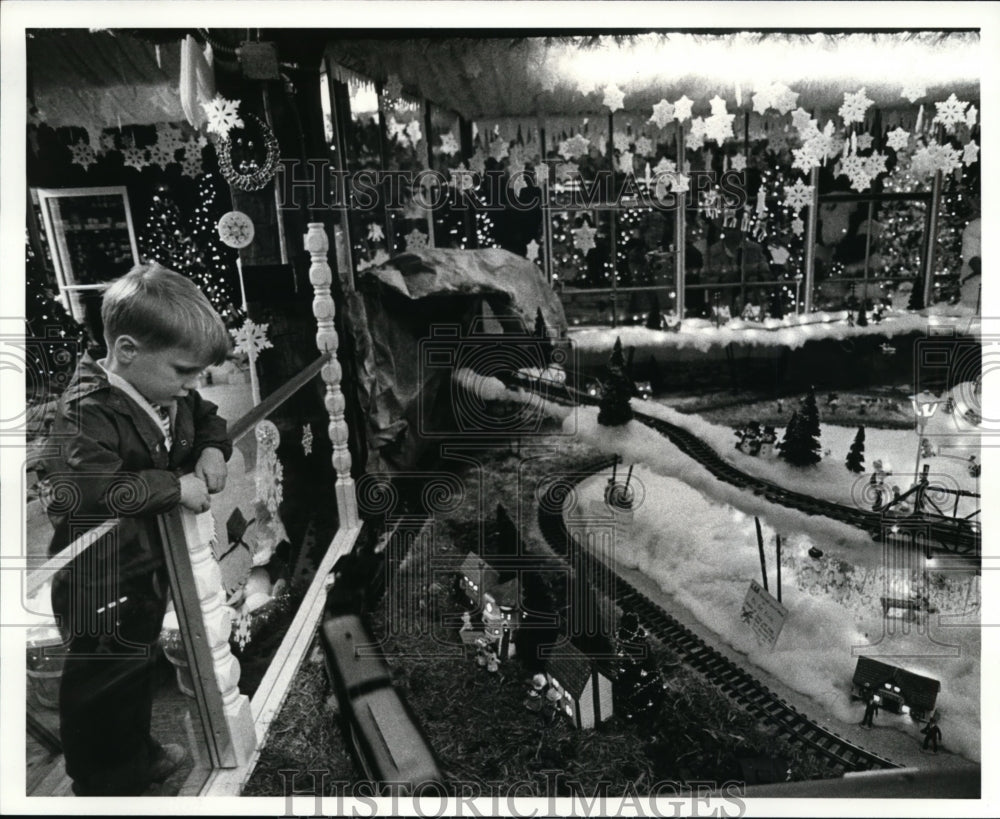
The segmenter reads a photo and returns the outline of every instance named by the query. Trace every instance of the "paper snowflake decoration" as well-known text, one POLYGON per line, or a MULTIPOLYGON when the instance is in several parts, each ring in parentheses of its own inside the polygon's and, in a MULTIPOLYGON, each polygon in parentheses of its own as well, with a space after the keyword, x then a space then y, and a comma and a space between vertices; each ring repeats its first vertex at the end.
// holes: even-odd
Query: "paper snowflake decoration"
POLYGON ((804 231, 805 225, 802 219, 797 217, 791 221, 791 228, 793 232, 796 236, 801 236, 804 231))
POLYGON ((449 186, 460 192, 468 190, 473 190, 476 186, 475 180, 473 172, 464 167, 464 162, 457 168, 453 169, 449 169, 449 186))
POLYGON ((959 167, 961 162, 961 157, 958 150, 949 145, 940 145, 934 141, 929 144, 915 151, 911 163, 911 170, 916 174, 922 176, 929 176, 939 170, 943 173, 947 174, 959 167))
POLYGON ((91 165, 96 163, 97 159, 94 151, 90 145, 81 140, 69 147, 72 154, 72 164, 80 165, 84 170, 88 170, 91 165))
POLYGON ((313 434, 310 423, 303 426, 302 441, 303 454, 309 456, 312 452, 313 446, 313 434))
POLYGON ((958 100, 953 92, 945 102, 935 102, 937 111, 934 121, 943 124, 947 128, 951 129, 957 124, 965 122, 966 112, 969 103, 958 100))
POLYGON ((539 255, 540 246, 536 240, 532 239, 527 245, 526 254, 526 258, 530 261, 534 262, 538 259, 539 255))
POLYGON ((574 238, 574 246, 586 256, 590 250, 596 247, 595 238, 596 230, 592 227, 588 225, 584 225, 571 231, 574 238))
POLYGON ((875 102, 866 97, 866 88, 861 88, 857 93, 844 92, 844 102, 840 107, 838 112, 845 124, 849 124, 853 122, 863 122, 867 109, 875 102))
POLYGON ((398 75, 393 73, 389 75, 383 87, 383 96, 387 103, 391 106, 395 105, 396 101, 399 100, 403 93, 402 82, 398 75))
POLYGON ((899 126, 887 135, 886 143, 887 147, 897 152, 901 151, 907 148, 910 136, 908 132, 899 126))
POLYGON ((721 145, 724 141, 733 137, 733 121, 736 114, 723 114, 714 114, 705 121, 705 137, 714 141, 721 145))
POLYGON ((655 177, 656 181, 655 183, 654 194, 659 201, 665 201, 676 179, 674 174, 663 173, 659 174, 655 177))
POLYGON ((800 132, 816 129, 817 123, 811 116, 809 112, 800 107, 793 111, 791 117, 793 127, 800 132))
POLYGON ((182 138, 180 129, 174 125, 169 123, 157 123, 155 127, 157 135, 157 144, 163 145, 165 149, 173 152, 183 147, 186 141, 182 138))
POLYGON ((376 242, 384 240, 385 236, 382 226, 377 222, 372 222, 368 228, 367 234, 369 241, 376 242))
POLYGON ((406 247, 407 251, 410 252, 426 248, 428 245, 428 238, 426 234, 415 228, 405 235, 406 247))
POLYGON ((557 165, 556 170, 556 181, 561 182, 571 181, 579 176, 579 166, 575 163, 570 162, 557 165))
POLYGON ((192 178, 196 178, 203 173, 203 162, 200 149, 198 152, 185 151, 184 157, 181 163, 181 167, 182 175, 192 178))
POLYGON ((676 192, 685 192, 689 190, 690 177, 683 174, 678 174, 674 177, 673 184, 673 190, 676 192))
POLYGON ((879 175, 887 172, 886 166, 887 156, 875 150, 875 152, 865 158, 865 173, 873 180, 879 175))
POLYGON ((673 103, 674 113, 674 117, 681 122, 691 118, 693 100, 688 99, 685 94, 673 103))
POLYGON ((509 168, 510 180, 510 186, 516 196, 519 196, 522 190, 526 188, 528 184, 525 178, 524 170, 524 166, 522 164, 517 168, 509 168))
POLYGON ((648 137, 642 136, 635 140, 635 153, 639 156, 649 156, 653 154, 654 148, 652 141, 648 137))
POLYGON ((477 148, 473 155, 469 161, 469 168, 472 172, 481 176, 485 174, 486 156, 481 148, 477 148))
POLYGON ((618 167, 619 171, 626 174, 630 174, 634 172, 633 162, 634 164, 634 157, 631 152, 625 151, 620 156, 618 162, 618 167))
POLYGON ((727 102, 717 94, 709 101, 712 116, 723 115, 727 113, 727 102))
POLYGON ((243 127, 244 123, 238 114, 239 101, 228 100, 217 94, 214 99, 201 104, 208 120, 206 129, 211 133, 216 133, 223 139, 227 138, 230 131, 234 128, 243 127))
POLYGON ((771 134, 768 141, 767 150, 774 154, 778 154, 787 149, 789 145, 788 135, 782 131, 778 131, 771 134))
POLYGON ((581 156, 588 154, 590 147, 590 141, 580 133, 560 142, 558 150, 559 154, 568 160, 572 160, 581 156))
POLYGON ((663 128, 674 119, 674 108, 673 104, 664 99, 653 106, 653 113, 649 121, 655 123, 659 128, 663 128))
POLYGON ((912 103, 914 103, 926 95, 926 89, 924 85, 916 83, 911 83, 903 86, 900 96, 906 98, 912 103))
POLYGON ((604 90, 603 104, 613 113, 623 108, 624 92, 612 83, 607 86, 604 90))
POLYGON ((978 117, 978 110, 975 105, 970 105, 970 106, 966 113, 965 121, 967 126, 971 129, 976 125, 978 117))
POLYGON ((122 149, 123 159, 125 167, 131 167, 140 171, 148 165, 146 154, 146 150, 133 146, 129 146, 122 149))
POLYGON ((116 142, 116 138, 114 132, 102 132, 99 138, 98 147, 98 154, 104 154, 117 149, 116 142))
POLYGON ((702 130, 697 132, 693 131, 688 133, 685 138, 685 145, 688 150, 696 150, 702 147, 705 140, 704 131, 702 130))
POLYGON ((167 146, 156 143, 149 147, 149 163, 158 165, 161 169, 165 170, 169 165, 175 162, 174 156, 176 149, 170 150, 167 146))
POLYGON ((273 346, 267 337, 268 323, 258 325, 248 318, 241 327, 229 331, 234 340, 234 351, 246 355, 251 358, 255 358, 260 352, 273 346))
POLYGON ((760 114, 765 113, 767 109, 771 107, 774 93, 772 84, 768 84, 763 86, 758 86, 751 98, 753 111, 760 114))
POLYGON ((969 166, 975 163, 978 159, 979 147, 975 140, 972 140, 964 146, 962 161, 965 166, 969 166))
POLYGON ((669 174, 675 174, 677 169, 675 162, 663 156, 657 163, 653 170, 656 175, 669 174))
POLYGON ((812 205, 814 189, 813 186, 805 185, 800 178, 793 185, 784 187, 785 198, 783 203, 797 214, 802 208, 812 205))
POLYGON ((873 138, 871 134, 864 133, 857 135, 856 140, 857 150, 861 151, 870 149, 873 142, 873 138))
POLYGON ((844 157, 841 162, 841 174, 850 177, 865 173, 865 159, 855 154, 851 154, 844 157))
POLYGON ((631 143, 630 137, 625 133, 619 131, 613 134, 613 148, 620 153, 628 150, 631 143))
POLYGON ((441 136, 441 143, 439 148, 439 152, 444 155, 451 156, 458 152, 460 148, 458 142, 453 134, 449 132, 441 136))
POLYGON ((498 138, 491 142, 489 147, 490 155, 495 161, 500 162, 509 155, 509 145, 506 139, 498 138))
POLYGON ((742 172, 745 171, 747 164, 746 156, 742 154, 737 154, 732 157, 731 164, 731 169, 738 172, 742 172))
POLYGON ((787 86, 780 83, 776 83, 772 95, 772 106, 782 115, 786 114, 797 106, 797 102, 799 93, 793 91, 787 86))
POLYGON ((816 152, 812 144, 808 144, 800 148, 793 149, 792 153, 793 157, 792 167, 805 173, 809 173, 814 167, 818 167, 821 163, 821 158, 816 152))
POLYGON ((237 210, 233 210, 222 215, 217 222, 217 232, 221 241, 228 247, 235 249, 241 249, 248 246, 252 243, 255 231, 252 219, 246 214, 237 210))

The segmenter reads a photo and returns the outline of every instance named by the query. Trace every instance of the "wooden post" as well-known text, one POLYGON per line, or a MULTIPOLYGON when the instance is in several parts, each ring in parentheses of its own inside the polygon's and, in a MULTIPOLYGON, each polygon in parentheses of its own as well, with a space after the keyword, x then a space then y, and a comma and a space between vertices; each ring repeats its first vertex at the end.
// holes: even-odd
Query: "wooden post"
POLYGON ((759 518, 755 516, 754 520, 755 520, 757 539, 761 565, 763 585, 764 590, 768 591, 768 582, 766 572, 766 563, 763 540, 761 525, 759 518))
MULTIPOLYGON (((617 255, 617 224, 616 211, 613 207, 608 210, 609 226, 609 238, 611 270, 612 304, 612 328, 617 327, 618 296, 617 289, 618 270, 617 255)), ((615 177, 614 137, 614 116, 613 112, 608 115, 608 127, 607 152, 609 160, 610 171, 609 178, 613 181, 615 177)), ((599 216, 599 210, 596 215, 594 228, 598 228, 599 216)))
POLYGON ((248 765, 256 748, 256 734, 248 696, 239 693, 240 664, 230 650, 229 639, 232 627, 230 614, 226 607, 220 570, 210 545, 216 536, 214 519, 210 511, 197 515, 181 507, 159 517, 160 528, 175 607, 192 674, 196 699, 205 726, 213 765, 222 768, 240 767, 248 765))
POLYGON ((813 295, 815 272, 815 250, 817 239, 818 202, 819 188, 819 168, 813 168, 810 173, 810 184, 813 190, 812 199, 808 212, 805 246, 804 284, 805 292, 803 296, 803 314, 807 315, 811 312, 813 295))
MULTIPOLYGON (((683 196, 675 202, 675 311, 678 321, 683 320, 686 309, 686 211, 683 196)), ((685 145, 683 131, 683 123, 678 121, 676 138, 677 148, 677 170, 679 174, 684 172, 685 145)))
POLYGON ((780 534, 776 534, 776 570, 777 574, 776 578, 777 584, 777 599, 780 604, 782 597, 781 568, 781 543, 780 534))
POLYGON ((329 242, 322 223, 313 222, 308 224, 308 231, 304 238, 304 245, 311 258, 309 277, 314 290, 313 311, 317 321, 316 343, 321 352, 331 354, 329 361, 322 367, 321 376, 326 385, 325 406, 330 418, 328 433, 333 445, 332 461, 337 475, 335 489, 340 528, 354 528, 359 522, 354 482, 351 473, 352 460, 348 446, 349 431, 344 414, 346 404, 341 388, 342 369, 336 355, 339 341, 334 324, 335 306, 330 290, 332 272, 327 260, 329 242))
POLYGON ((938 226, 942 192, 942 172, 937 170, 933 179, 931 200, 929 204, 927 224, 927 240, 924 256, 923 285, 923 303, 925 308, 930 306, 937 238, 938 226))

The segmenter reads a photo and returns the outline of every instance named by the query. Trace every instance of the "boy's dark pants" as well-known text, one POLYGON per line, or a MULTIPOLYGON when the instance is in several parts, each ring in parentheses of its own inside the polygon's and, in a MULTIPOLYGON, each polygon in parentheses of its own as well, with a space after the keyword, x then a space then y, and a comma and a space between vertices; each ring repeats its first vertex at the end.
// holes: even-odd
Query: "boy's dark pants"
POLYGON ((159 636, 166 607, 165 580, 151 573, 120 579, 116 588, 106 582, 86 583, 78 566, 60 573, 53 584, 52 602, 67 641, 62 648, 66 653, 60 687, 60 729, 67 773, 73 780, 76 795, 138 795, 149 786, 149 768, 159 748, 149 737, 159 636))

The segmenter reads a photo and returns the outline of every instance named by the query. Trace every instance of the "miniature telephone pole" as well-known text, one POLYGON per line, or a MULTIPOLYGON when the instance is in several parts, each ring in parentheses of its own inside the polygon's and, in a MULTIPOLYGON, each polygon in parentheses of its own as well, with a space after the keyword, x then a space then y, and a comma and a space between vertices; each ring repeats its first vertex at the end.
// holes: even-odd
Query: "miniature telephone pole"
POLYGON ((776 534, 776 560, 777 566, 776 571, 777 593, 777 600, 780 604, 782 600, 781 565, 781 543, 780 534, 776 534))
POLYGON ((761 524, 759 518, 755 516, 755 520, 757 539, 761 565, 763 585, 764 590, 768 592, 768 584, 766 572, 766 563, 761 524))

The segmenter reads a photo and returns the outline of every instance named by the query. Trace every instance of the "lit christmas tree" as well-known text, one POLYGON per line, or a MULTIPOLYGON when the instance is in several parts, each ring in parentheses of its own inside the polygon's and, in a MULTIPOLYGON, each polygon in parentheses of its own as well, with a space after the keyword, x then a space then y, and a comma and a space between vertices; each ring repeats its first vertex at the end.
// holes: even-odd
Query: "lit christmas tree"
POLYGON ((139 238, 140 248, 145 259, 156 262, 177 272, 187 274, 195 262, 197 250, 192 238, 186 229, 178 207, 170 196, 166 186, 160 186, 153 195, 143 232, 139 238))
POLYGON ((615 650, 618 669, 614 690, 617 711, 628 721, 650 725, 665 698, 665 684, 650 653, 647 643, 647 634, 634 613, 626 612, 622 616, 616 636, 615 650))
POLYGON ((629 398, 635 393, 635 384, 625 371, 625 363, 620 338, 617 337, 609 364, 609 376, 603 387, 599 405, 598 424, 609 426, 625 425, 633 416, 629 398))
POLYGON ((221 243, 216 226, 225 209, 219 202, 219 192, 216 176, 210 172, 200 176, 198 184, 198 202, 192 218, 192 238, 198 251, 195 265, 189 273, 227 323, 235 323, 243 316, 239 307, 242 303, 236 266, 236 251, 221 243))

